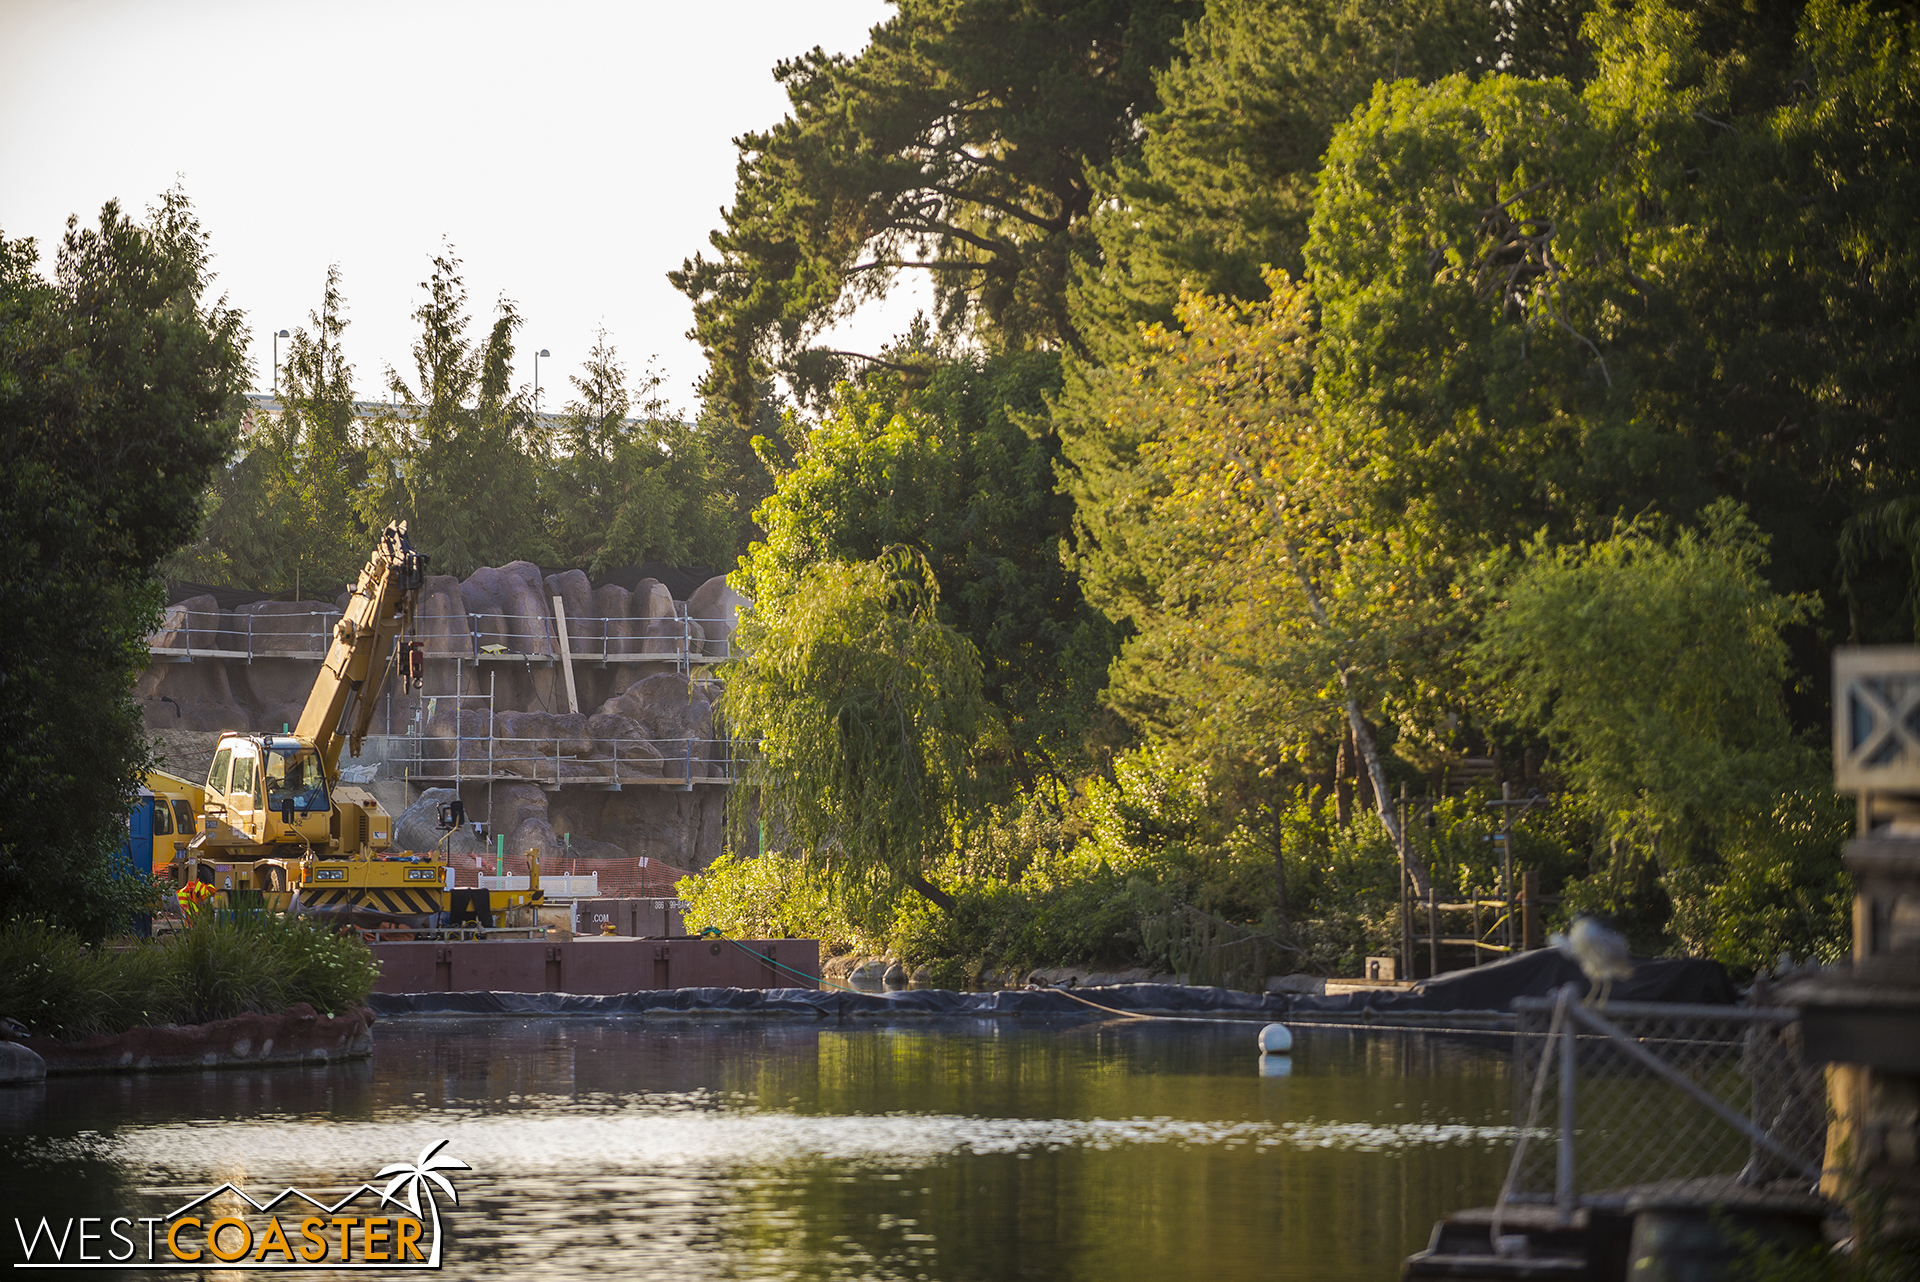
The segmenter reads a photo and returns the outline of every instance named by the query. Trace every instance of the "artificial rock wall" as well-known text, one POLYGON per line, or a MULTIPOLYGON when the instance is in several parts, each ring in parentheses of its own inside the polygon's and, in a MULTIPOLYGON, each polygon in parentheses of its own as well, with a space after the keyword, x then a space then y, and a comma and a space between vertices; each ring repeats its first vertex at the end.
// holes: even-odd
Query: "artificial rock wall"
MULTIPOLYGON (((720 776, 726 751, 716 740, 712 685, 694 678, 708 669, 697 660, 725 657, 743 599, 716 576, 680 602, 657 580, 595 586, 578 570, 544 576, 531 562, 479 569, 466 579, 429 575, 416 610, 416 637, 425 643, 426 682, 415 695, 388 689, 374 715, 372 740, 359 765, 377 764, 376 779, 397 810, 457 770, 467 814, 505 837, 514 856, 536 848, 545 861, 570 852, 584 858, 646 856, 685 868, 702 868, 721 851, 724 788, 710 783, 682 790, 669 781, 720 776), (568 705, 554 596, 562 601, 579 710, 568 705)), ((176 602, 150 644, 169 653, 146 670, 134 690, 167 769, 188 778, 204 778, 219 731, 239 729, 276 731, 297 721, 319 669, 318 652, 348 598, 334 602, 259 602, 224 612, 210 595, 176 602), (204 657, 244 650, 251 659, 204 657)), ((425 849, 441 835, 403 828, 400 841, 425 849)), ((455 853, 480 853, 469 832, 456 840, 455 853)))

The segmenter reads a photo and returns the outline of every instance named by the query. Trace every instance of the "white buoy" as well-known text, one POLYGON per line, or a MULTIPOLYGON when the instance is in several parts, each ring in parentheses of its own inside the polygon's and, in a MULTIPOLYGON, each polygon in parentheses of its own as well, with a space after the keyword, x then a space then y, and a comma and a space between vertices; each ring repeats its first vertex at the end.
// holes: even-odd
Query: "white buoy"
POLYGON ((1290 1076, 1292 1063, 1290 1055, 1263 1054, 1258 1057, 1258 1074, 1263 1078, 1286 1077, 1290 1076))
POLYGON ((1264 1026, 1260 1031, 1258 1040, 1261 1053, 1283 1055, 1291 1052, 1293 1041, 1292 1034, 1284 1024, 1274 1023, 1264 1026))

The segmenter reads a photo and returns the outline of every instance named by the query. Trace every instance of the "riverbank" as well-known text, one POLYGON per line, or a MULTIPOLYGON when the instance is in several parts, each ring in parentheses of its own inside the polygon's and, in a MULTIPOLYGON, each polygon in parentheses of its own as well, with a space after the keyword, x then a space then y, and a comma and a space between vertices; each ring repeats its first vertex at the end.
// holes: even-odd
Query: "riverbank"
POLYGON ((361 1007, 337 1016, 323 1015, 302 1002, 276 1014, 249 1013, 196 1025, 141 1026, 72 1041, 48 1037, 27 1037, 6 1044, 7 1066, 16 1082, 73 1074, 287 1065, 364 1058, 372 1054, 372 1027, 378 1016, 371 1010, 361 1007), (45 1068, 39 1075, 18 1055, 23 1051, 37 1058, 45 1068))

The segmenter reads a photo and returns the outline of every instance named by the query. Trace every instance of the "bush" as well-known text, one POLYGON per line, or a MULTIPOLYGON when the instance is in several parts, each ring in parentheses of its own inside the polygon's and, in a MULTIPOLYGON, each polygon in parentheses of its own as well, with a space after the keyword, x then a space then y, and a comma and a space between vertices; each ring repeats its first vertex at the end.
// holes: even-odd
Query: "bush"
POLYGON ((84 946, 77 936, 43 922, 14 922, 0 933, 0 1013, 17 1020, 34 1033, 72 1040, 144 1025, 203 1023, 249 1012, 272 1013, 303 1002, 328 1016, 363 1005, 378 971, 370 950, 357 936, 340 934, 308 920, 261 913, 222 913, 163 940, 99 946, 84 946))

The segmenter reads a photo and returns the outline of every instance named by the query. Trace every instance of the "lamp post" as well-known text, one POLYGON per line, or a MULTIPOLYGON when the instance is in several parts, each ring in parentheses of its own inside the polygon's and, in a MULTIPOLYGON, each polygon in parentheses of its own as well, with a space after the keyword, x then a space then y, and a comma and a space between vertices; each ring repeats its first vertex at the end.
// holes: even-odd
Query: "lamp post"
POLYGON ((550 352, 546 349, 540 349, 535 354, 534 407, 535 426, 537 430, 539 413, 539 359, 544 358, 550 358, 550 352))
POLYGON ((272 394, 277 395, 278 341, 283 338, 290 338, 290 332, 286 329, 281 329, 274 334, 274 364, 272 394))

